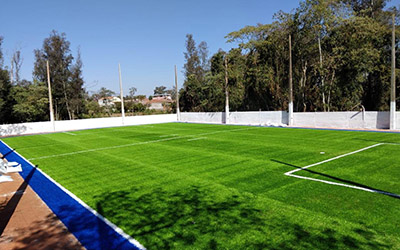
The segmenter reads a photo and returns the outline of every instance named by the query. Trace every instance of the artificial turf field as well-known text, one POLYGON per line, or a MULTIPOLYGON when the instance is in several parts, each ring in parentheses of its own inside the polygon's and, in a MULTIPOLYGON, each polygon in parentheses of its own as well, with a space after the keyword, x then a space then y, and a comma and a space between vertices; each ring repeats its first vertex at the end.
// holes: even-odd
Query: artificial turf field
POLYGON ((60 133, 4 138, 3 141, 93 208, 149 249, 344 249, 349 248, 372 249, 400 249, 400 199, 395 195, 400 193, 400 134, 387 133, 256 127, 174 123, 87 130, 60 133), (339 184, 332 184, 284 175, 290 171, 365 148, 369 146, 373 147, 296 172, 296 175, 339 184), (369 192, 339 185, 341 184, 383 191, 394 195, 369 192))

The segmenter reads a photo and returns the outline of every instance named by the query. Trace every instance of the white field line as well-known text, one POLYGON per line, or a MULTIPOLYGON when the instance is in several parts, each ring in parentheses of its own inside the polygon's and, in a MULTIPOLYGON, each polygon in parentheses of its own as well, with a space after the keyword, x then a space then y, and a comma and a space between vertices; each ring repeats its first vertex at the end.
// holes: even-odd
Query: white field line
POLYGON ((196 138, 189 139, 186 141, 194 141, 203 139, 207 139, 207 137, 200 137, 196 138))
POLYGON ((76 136, 76 134, 69 132, 62 132, 65 134, 76 136))
POLYGON ((252 127, 250 128, 237 129, 227 130, 222 130, 211 132, 198 134, 181 136, 172 137, 155 140, 133 143, 107 147, 91 149, 77 151, 59 154, 56 154, 50 155, 31 158, 27 159, 29 160, 33 160, 42 159, 53 158, 63 156, 67 156, 85 153, 112 149, 128 147, 134 146, 161 142, 179 139, 196 136, 208 135, 213 134, 228 132, 232 132, 246 130, 258 128, 259 127, 252 127))
MULTIPOLYGON (((108 225, 112 228, 123 237, 129 241, 131 243, 140 249, 147 249, 136 240, 129 235, 127 234, 120 228, 111 222, 89 206, 79 198, 60 184, 53 179, 32 163, 21 155, 16 151, 14 151, 15 153, 23 159, 27 161, 30 165, 42 174, 62 190, 66 193, 73 199, 75 200, 85 208, 88 210, 97 217, 102 220, 108 225)), ((6 146, 12 150, 7 144, 3 142, 6 146)))
POLYGON ((301 168, 286 172, 285 175, 301 179, 309 180, 323 183, 333 185, 341 186, 349 188, 356 189, 360 190, 374 193, 378 193, 388 195, 393 197, 400 198, 400 195, 393 193, 383 191, 370 188, 368 188, 352 185, 335 182, 319 179, 308 177, 296 175, 292 174, 294 173, 302 170, 328 162, 347 156, 358 153, 371 148, 386 144, 393 145, 400 145, 400 144, 396 143, 379 143, 374 145, 363 148, 352 152, 337 156, 326 160, 309 165, 306 166, 301 168))
POLYGON ((332 161, 338 159, 354 154, 361 152, 368 149, 373 148, 378 146, 383 145, 383 143, 379 143, 371 146, 366 147, 352 152, 337 156, 326 160, 309 165, 296 169, 286 172, 285 175, 290 175, 293 173, 309 168, 315 166, 332 161))

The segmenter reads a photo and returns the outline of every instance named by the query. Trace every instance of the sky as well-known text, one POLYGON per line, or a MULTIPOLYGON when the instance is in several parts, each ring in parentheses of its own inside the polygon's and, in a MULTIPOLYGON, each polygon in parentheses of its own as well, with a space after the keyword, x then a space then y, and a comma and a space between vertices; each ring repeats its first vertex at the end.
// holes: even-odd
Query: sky
MULTIPOLYGON (((97 0, 2 0, 0 15, 0 34, 4 39, 2 47, 6 66, 15 50, 21 50, 23 61, 21 77, 31 81, 34 62, 34 50, 42 48, 43 40, 48 37, 52 30, 65 33, 70 45, 71 52, 75 56, 79 46, 83 63, 84 86, 90 93, 105 87, 119 94, 118 62, 121 66, 124 95, 128 93, 130 87, 137 87, 137 94, 152 95, 155 87, 163 85, 171 88, 174 84, 174 64, 178 69, 178 83, 181 87, 184 80, 183 71, 186 34, 192 34, 197 44, 203 41, 207 42, 210 56, 220 49, 227 51, 237 45, 226 42, 225 36, 232 31, 236 31, 248 25, 272 23, 274 14, 280 10, 290 12, 299 5, 299 0, 203 0, 199 1, 183 0, 156 1, 152 0, 111 0, 107 1, 97 0)), ((387 6, 399 5, 400 0, 393 0, 387 6)))

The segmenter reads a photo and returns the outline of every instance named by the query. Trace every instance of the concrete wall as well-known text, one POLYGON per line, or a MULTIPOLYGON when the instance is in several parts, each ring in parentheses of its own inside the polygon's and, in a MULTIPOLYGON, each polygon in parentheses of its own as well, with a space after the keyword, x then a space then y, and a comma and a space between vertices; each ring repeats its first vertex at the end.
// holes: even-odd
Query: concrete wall
MULTIPOLYGON (((338 128, 361 129, 388 129, 390 116, 389 112, 378 112, 368 111, 364 113, 360 112, 302 112, 294 113, 294 122, 293 126, 304 127, 338 128)), ((110 118, 102 118, 86 119, 66 121, 56 121, 54 129, 52 122, 41 122, 0 125, 0 136, 31 134, 78 130, 98 128, 123 126, 121 117, 112 117, 110 118)), ((285 111, 253 111, 249 112, 230 112, 230 124, 256 125, 279 126, 286 126, 288 123, 288 113, 285 111)), ((181 121, 186 122, 211 123, 221 124, 225 122, 225 112, 181 112, 181 121)), ((125 117, 124 126, 134 125, 174 122, 178 119, 176 114, 167 114, 165 115, 133 116, 125 117)), ((400 112, 397 112, 397 129, 400 129, 400 112)))
POLYGON ((400 112, 396 112, 396 127, 399 131, 400 129, 400 112))
POLYGON ((240 124, 261 125, 278 126, 287 125, 288 123, 288 113, 285 111, 251 111, 249 112, 231 112, 230 115, 229 119, 229 123, 234 124, 240 124))
POLYGON ((293 126, 306 127, 338 128, 377 129, 389 129, 389 112, 382 112, 368 111, 366 112, 316 112, 294 113, 294 119, 293 126))
MULTIPOLYGON (((297 112, 293 114, 293 126, 302 127, 338 128, 349 129, 388 129, 390 116, 389 112, 378 112, 374 111, 360 112, 356 111, 354 112, 348 111, 350 112, 297 112)), ((231 112, 229 122, 231 124, 260 125, 285 126, 288 124, 288 113, 285 111, 255 111, 253 112, 231 112)), ((225 121, 224 112, 205 112, 201 113, 193 112, 185 112, 181 114, 181 121, 186 122, 213 123, 224 123, 225 121)), ((397 121, 397 126, 400 130, 400 112, 398 112, 397 121)))
POLYGON ((180 115, 180 121, 185 122, 205 123, 224 123, 225 121, 225 113, 223 112, 181 112, 180 115))
MULTIPOLYGON (((230 112, 229 123, 231 124, 254 125, 269 125, 280 126, 284 125, 288 123, 288 116, 286 111, 250 111, 248 112, 230 112)), ((181 112, 181 121, 184 122, 214 123, 225 123, 225 112, 181 112)))
MULTIPOLYGON (((110 117, 108 118, 101 118, 85 119, 75 120, 55 121, 55 126, 53 129, 53 125, 50 121, 44 122, 25 123, 17 124, 12 124, 0 125, 0 136, 21 135, 26 134, 47 133, 52 132, 69 131, 87 129, 99 128, 112 127, 123 126, 121 117, 110 117)), ((125 117, 124 124, 126 126, 132 125, 149 124, 160 123, 175 122, 177 118, 176 114, 166 114, 164 115, 133 116, 125 117)))

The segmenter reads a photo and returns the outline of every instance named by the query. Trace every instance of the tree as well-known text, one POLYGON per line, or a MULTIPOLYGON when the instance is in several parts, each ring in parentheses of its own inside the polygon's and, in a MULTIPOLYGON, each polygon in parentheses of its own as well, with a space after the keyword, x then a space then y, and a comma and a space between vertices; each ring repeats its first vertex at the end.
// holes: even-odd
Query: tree
POLYGON ((11 123, 13 122, 12 109, 14 102, 11 92, 12 87, 11 82, 9 77, 9 73, 7 70, 0 68, 0 111, 1 109, 0 116, 0 124, 11 123))
POLYGON ((4 67, 3 66, 4 61, 3 56, 2 50, 1 47, 3 42, 3 38, 4 37, 0 36, 0 68, 4 67))
POLYGON ((4 38, 0 37, 0 111, 1 109, 0 116, 0 124, 8 123, 12 123, 14 120, 12 114, 12 108, 14 104, 14 100, 12 97, 11 88, 12 90, 12 85, 9 76, 9 72, 5 69, 1 68, 3 67, 3 57, 1 45, 4 38))
POLYGON ((205 41, 201 41, 198 47, 198 53, 200 61, 200 65, 199 65, 203 74, 206 72, 208 72, 210 69, 210 62, 208 58, 208 46, 206 42, 205 41))
POLYGON ((10 71, 11 79, 11 83, 14 84, 14 83, 17 84, 20 82, 20 70, 22 66, 23 60, 22 55, 21 57, 21 52, 20 50, 16 50, 13 54, 12 58, 11 59, 11 73, 10 71))
POLYGON ((184 70, 185 78, 183 88, 180 92, 180 103, 182 103, 182 111, 205 111, 206 94, 204 92, 207 87, 207 75, 209 72, 209 65, 207 44, 205 42, 201 42, 199 47, 197 47, 192 35, 188 34, 186 37, 186 52, 184 52, 185 58, 184 70))
POLYGON ((33 75, 35 80, 42 82, 47 82, 47 71, 46 62, 49 61, 50 71, 50 79, 52 86, 53 99, 57 101, 54 106, 57 111, 56 116, 62 119, 73 119, 73 113, 80 112, 78 108, 80 106, 76 98, 74 102, 74 97, 80 98, 80 96, 83 91, 83 80, 81 76, 81 70, 82 64, 79 52, 78 53, 78 59, 75 65, 73 63, 73 57, 70 50, 70 42, 67 41, 65 33, 60 34, 56 31, 53 30, 50 34, 50 36, 44 40, 42 49, 35 50, 35 60, 33 75))
POLYGON ((163 86, 158 86, 160 87, 156 87, 154 90, 154 95, 162 95, 166 94, 167 90, 167 87, 163 86))
POLYGON ((13 113, 16 118, 18 122, 33 122, 49 120, 49 109, 47 92, 47 88, 46 84, 41 82, 36 81, 33 83, 22 79, 21 83, 13 87, 13 91, 12 92, 16 102, 13 108, 13 113))
POLYGON ((200 61, 199 54, 197 50, 195 40, 194 42, 193 35, 191 34, 187 34, 186 37, 187 38, 186 43, 186 52, 184 52, 185 61, 184 68, 185 77, 186 79, 193 75, 199 76, 199 68, 201 63, 200 61))
POLYGON ((131 99, 133 99, 137 91, 137 88, 133 87, 129 88, 129 95, 131 99))
POLYGON ((166 90, 166 94, 170 95, 172 100, 176 100, 176 90, 175 86, 172 86, 170 89, 166 90))
POLYGON ((83 63, 82 63, 80 50, 78 49, 76 60, 75 64, 71 67, 71 77, 69 86, 68 90, 68 94, 72 119, 75 119, 76 117, 80 117, 83 112, 84 108, 84 97, 85 91, 83 87, 84 83, 82 72, 83 63))
POLYGON ((108 97, 114 96, 115 94, 115 92, 104 87, 103 87, 96 93, 98 94, 95 94, 97 98, 98 99, 108 97))

